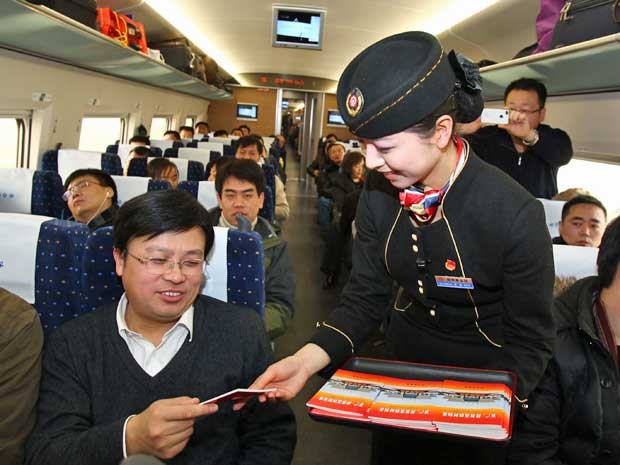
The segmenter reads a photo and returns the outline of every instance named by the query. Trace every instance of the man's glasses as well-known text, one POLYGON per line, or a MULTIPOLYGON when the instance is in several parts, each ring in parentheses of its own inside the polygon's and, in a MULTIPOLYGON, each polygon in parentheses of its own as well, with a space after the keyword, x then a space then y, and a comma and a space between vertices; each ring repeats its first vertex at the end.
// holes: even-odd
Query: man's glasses
POLYGON ((169 259, 154 257, 140 257, 132 254, 127 251, 126 254, 137 260, 146 267, 146 271, 150 274, 160 276, 173 270, 175 265, 178 264, 181 273, 186 276, 196 276, 204 273, 206 267, 206 263, 204 260, 196 259, 188 259, 177 261, 169 259))
POLYGON ((63 195, 62 199, 66 202, 73 196, 77 193, 87 188, 91 185, 97 185, 102 186, 104 185, 93 181, 85 180, 80 182, 79 182, 73 186, 68 187, 68 188, 63 195))
POLYGON ((543 109, 541 108, 534 110, 520 109, 512 108, 508 108, 508 110, 512 111, 519 112, 527 114, 534 114, 539 112, 543 109))

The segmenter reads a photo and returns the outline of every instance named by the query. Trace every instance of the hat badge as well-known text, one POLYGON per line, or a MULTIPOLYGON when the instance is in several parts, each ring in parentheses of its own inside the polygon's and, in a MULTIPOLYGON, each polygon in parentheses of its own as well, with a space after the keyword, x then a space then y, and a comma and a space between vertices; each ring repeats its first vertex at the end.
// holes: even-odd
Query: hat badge
POLYGON ((447 259, 445 263, 445 268, 449 271, 454 271, 456 268, 456 264, 453 260, 449 259, 447 259))
POLYGON ((364 104, 364 98, 362 93, 359 88, 353 88, 349 93, 346 100, 346 104, 347 112, 349 116, 354 117, 359 114, 364 104))

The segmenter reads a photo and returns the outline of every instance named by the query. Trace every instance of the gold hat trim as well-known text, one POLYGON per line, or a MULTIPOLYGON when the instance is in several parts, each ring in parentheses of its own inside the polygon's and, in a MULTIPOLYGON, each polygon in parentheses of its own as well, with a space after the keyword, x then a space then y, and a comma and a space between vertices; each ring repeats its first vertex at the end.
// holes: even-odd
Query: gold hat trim
POLYGON ((394 101, 375 114, 370 117, 365 121, 359 125, 355 129, 351 129, 351 132, 355 134, 358 130, 372 121, 401 102, 411 93, 418 87, 433 73, 440 63, 444 55, 444 51, 442 49, 438 59, 426 74, 410 88, 404 93, 394 101))

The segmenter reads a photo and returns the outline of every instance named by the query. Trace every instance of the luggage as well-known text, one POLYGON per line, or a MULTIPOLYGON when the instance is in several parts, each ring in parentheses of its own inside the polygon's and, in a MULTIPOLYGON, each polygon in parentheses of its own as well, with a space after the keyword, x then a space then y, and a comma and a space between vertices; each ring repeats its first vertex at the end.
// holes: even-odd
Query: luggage
POLYGON ((188 45, 183 43, 171 44, 162 44, 155 45, 164 57, 165 63, 187 74, 191 74, 191 69, 190 64, 194 55, 188 45))
POLYGON ((30 3, 43 5, 79 22, 94 29, 97 29, 97 0, 29 0, 30 3))
POLYGON ((142 23, 138 22, 131 18, 125 15, 122 15, 125 20, 127 27, 127 36, 128 46, 133 49, 141 52, 148 55, 147 41, 144 27, 142 23))
POLYGON ((98 8, 97 22, 101 33, 117 41, 122 45, 128 47, 129 43, 128 40, 127 23, 124 16, 115 12, 115 11, 109 8, 98 8))
POLYGON ((568 0, 561 11, 560 17, 555 27, 551 44, 551 48, 556 48, 620 32, 620 0, 568 0))

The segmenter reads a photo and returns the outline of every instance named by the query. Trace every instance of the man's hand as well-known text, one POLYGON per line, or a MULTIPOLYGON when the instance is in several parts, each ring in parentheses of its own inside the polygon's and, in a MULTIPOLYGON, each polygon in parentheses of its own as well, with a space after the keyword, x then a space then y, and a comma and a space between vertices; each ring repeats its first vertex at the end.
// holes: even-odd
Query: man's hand
POLYGON ((179 454, 186 446, 193 432, 194 423, 196 418, 217 412, 217 404, 200 405, 198 398, 180 397, 171 399, 165 399, 154 402, 144 411, 128 421, 126 429, 126 447, 128 456, 139 453, 151 455, 164 459, 169 459, 179 454))
POLYGON ((498 127, 505 129, 511 136, 515 138, 520 140, 527 139, 530 134, 532 130, 527 113, 521 112, 514 110, 510 110, 509 117, 509 124, 498 125, 498 127))

